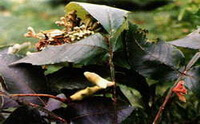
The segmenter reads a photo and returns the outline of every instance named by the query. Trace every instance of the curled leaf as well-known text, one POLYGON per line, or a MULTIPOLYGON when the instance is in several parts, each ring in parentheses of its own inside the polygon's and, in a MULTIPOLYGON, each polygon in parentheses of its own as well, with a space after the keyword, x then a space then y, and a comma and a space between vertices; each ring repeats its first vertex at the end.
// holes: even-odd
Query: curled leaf
POLYGON ((90 72, 84 72, 84 76, 92 83, 93 83, 98 86, 105 89, 106 88, 109 86, 112 86, 116 83, 107 80, 99 76, 98 74, 90 72))
POLYGON ((81 18, 85 18, 85 15, 89 14, 95 18, 104 28, 108 33, 115 33, 123 24, 126 19, 128 13, 129 12, 124 10, 111 7, 103 5, 98 5, 86 3, 76 2, 70 2, 66 7, 66 12, 71 12, 69 11, 75 10, 77 11, 77 15, 81 18), (103 14, 99 14, 100 11, 103 14))
POLYGON ((85 89, 81 90, 77 92, 71 96, 70 97, 71 100, 73 101, 77 101, 81 100, 86 97, 91 95, 102 89, 103 88, 96 86, 92 86, 94 87, 88 87, 85 89))

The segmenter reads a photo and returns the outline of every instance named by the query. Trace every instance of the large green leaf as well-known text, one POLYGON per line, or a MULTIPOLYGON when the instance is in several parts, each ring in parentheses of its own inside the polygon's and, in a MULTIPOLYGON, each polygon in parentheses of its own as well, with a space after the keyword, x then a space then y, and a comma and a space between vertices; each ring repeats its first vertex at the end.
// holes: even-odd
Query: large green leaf
POLYGON ((66 44, 59 46, 52 46, 46 47, 43 51, 34 53, 31 54, 18 61, 17 61, 12 64, 25 63, 29 63, 33 65, 43 65, 59 63, 64 62, 69 62, 79 64, 97 64, 95 63, 101 62, 106 53, 107 49, 107 45, 106 45, 104 37, 100 34, 95 34, 78 42, 70 44, 66 44))
MULTIPOLYGON (((46 80, 41 69, 42 68, 35 67, 28 65, 23 65, 9 66, 11 63, 20 59, 20 57, 13 55, 7 54, 8 49, 4 49, 0 51, 0 73, 3 77, 5 81, 5 84, 7 88, 3 88, 9 93, 21 93, 26 94, 31 93, 40 92, 44 93, 46 90, 46 80)), ((33 98, 24 98, 25 100, 29 100, 32 102, 37 103, 41 103, 41 101, 40 99, 36 97, 31 97, 33 98)), ((4 107, 7 107, 11 106, 8 104, 12 103, 13 105, 13 102, 9 101, 5 101, 4 107)))
POLYGON ((66 7, 66 11, 69 12, 73 10, 77 10, 77 13, 79 17, 84 18, 84 16, 88 13, 94 17, 94 18, 100 22, 100 23, 105 29, 109 34, 112 34, 118 30, 125 21, 127 16, 128 11, 127 11, 120 9, 115 8, 103 5, 98 5, 86 3, 76 2, 70 2, 66 7))
POLYGON ((199 29, 197 30, 196 30, 190 34, 183 38, 169 42, 171 44, 179 47, 183 47, 193 49, 200 49, 200 29, 199 29))
POLYGON ((184 57, 181 51, 172 46, 172 45, 162 41, 158 41, 157 43, 152 43, 146 42, 145 32, 144 31, 139 29, 134 25, 130 23, 129 28, 126 35, 126 43, 128 60, 132 68, 134 69, 142 75, 146 77, 149 77, 153 79, 162 80, 170 79, 174 79, 178 78, 176 73, 179 69, 181 66, 182 61, 184 57))

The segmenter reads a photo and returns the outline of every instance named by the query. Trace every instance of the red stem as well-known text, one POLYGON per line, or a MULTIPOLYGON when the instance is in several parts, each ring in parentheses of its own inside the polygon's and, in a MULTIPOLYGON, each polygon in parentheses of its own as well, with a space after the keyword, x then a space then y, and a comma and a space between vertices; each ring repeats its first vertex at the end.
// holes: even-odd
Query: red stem
POLYGON ((51 112, 50 112, 42 107, 36 104, 34 104, 30 102, 26 104, 29 104, 27 105, 34 107, 32 108, 37 108, 46 113, 49 114, 49 115, 57 120, 58 120, 64 123, 66 123, 68 122, 64 119, 58 116, 51 112))
POLYGON ((66 123, 68 122, 64 119, 58 116, 52 112, 38 105, 25 100, 21 100, 16 97, 21 96, 40 96, 38 97, 42 96, 46 97, 53 98, 62 102, 65 102, 66 100, 65 98, 65 100, 61 98, 51 95, 47 94, 10 94, 5 92, 1 92, 0 90, 0 94, 13 100, 14 100, 19 104, 27 105, 28 106, 32 106, 32 107, 40 110, 46 113, 50 116, 64 123, 66 123))
POLYGON ((166 97, 165 98, 164 102, 163 103, 160 107, 158 112, 157 113, 155 118, 154 119, 153 124, 157 124, 160 118, 163 111, 164 110, 167 103, 173 94, 172 90, 182 78, 184 75, 185 77, 185 72, 186 74, 185 70, 184 73, 180 75, 180 76, 174 84, 170 89, 166 97))
POLYGON ((158 121, 167 103, 173 94, 172 90, 170 89, 169 93, 165 98, 164 102, 163 103, 160 107, 158 112, 157 113, 155 118, 153 122, 153 124, 157 124, 158 121))
POLYGON ((35 97, 46 97, 55 99, 64 103, 68 103, 69 101, 69 99, 63 98, 58 97, 53 95, 47 94, 10 94, 10 96, 17 97, 24 97, 28 96, 35 97))

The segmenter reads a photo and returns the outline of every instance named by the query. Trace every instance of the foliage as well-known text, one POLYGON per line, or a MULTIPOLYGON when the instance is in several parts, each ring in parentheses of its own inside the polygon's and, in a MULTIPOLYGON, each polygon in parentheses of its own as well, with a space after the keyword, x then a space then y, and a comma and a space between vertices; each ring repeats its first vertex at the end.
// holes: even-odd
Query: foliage
MULTIPOLYGON (((147 123, 158 122, 164 108, 165 110, 161 119, 162 123, 199 123, 199 106, 199 101, 195 99, 199 98, 199 66, 197 62, 200 56, 199 51, 194 55, 188 63, 186 56, 178 47, 184 47, 193 50, 199 49, 199 28, 184 38, 178 39, 171 42, 167 42, 160 40, 153 42, 149 42, 146 30, 140 28, 132 19, 133 15, 129 12, 124 10, 102 5, 98 5, 78 2, 71 2, 65 7, 66 15, 57 23, 60 27, 55 30, 49 30, 36 33, 30 27, 27 35, 38 39, 39 49, 28 52, 33 48, 26 50, 27 54, 22 56, 20 53, 13 52, 9 52, 8 48, 12 51, 14 47, 2 47, 0 53, 0 62, 2 66, 0 67, 1 95, 1 114, 4 118, 2 120, 4 124, 15 123, 29 123, 28 119, 33 120, 33 123, 49 123, 53 122, 58 123, 104 123, 106 124, 115 123, 147 123), (7 119, 3 110, 11 107, 16 107, 14 111, 9 110, 11 113, 7 119), (49 74, 48 68, 60 66, 49 74), (179 101, 180 97, 187 99, 186 103, 179 101), (181 90, 188 88, 188 95, 181 90), (88 30, 94 33, 83 33, 88 30), (23 118, 17 118, 20 114, 23 118), (77 29, 82 30, 77 33, 77 29), (99 15, 99 11, 103 13, 99 15)), ((181 13, 177 20, 184 20, 187 13, 193 12, 188 9, 188 4, 184 10, 185 14, 181 13)), ((200 11, 194 7, 194 15, 200 11)), ((166 10, 170 7, 176 9, 171 4, 163 10, 166 10)), ((175 16, 171 13, 170 17, 175 16)), ((158 13, 162 10, 157 10, 158 13)))
POLYGON ((134 23, 138 24, 149 31, 148 38, 152 40, 155 40, 156 38, 160 38, 166 41, 169 41, 177 39, 181 37, 183 37, 189 33, 195 30, 198 25, 200 25, 199 18, 199 0, 176 0, 173 2, 169 3, 169 4, 152 11, 142 11, 134 12, 131 16, 134 23))

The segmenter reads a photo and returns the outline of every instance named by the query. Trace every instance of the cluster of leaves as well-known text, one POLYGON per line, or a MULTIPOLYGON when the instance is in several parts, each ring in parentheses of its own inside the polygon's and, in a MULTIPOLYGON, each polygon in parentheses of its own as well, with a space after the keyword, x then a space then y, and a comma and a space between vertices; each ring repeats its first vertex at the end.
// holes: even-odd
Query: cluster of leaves
MULTIPOLYGON (((78 17, 84 18, 86 14, 90 14, 94 18, 102 25, 106 32, 99 32, 92 35, 77 42, 71 43, 67 43, 57 46, 47 46, 41 51, 35 52, 23 57, 19 57, 19 55, 8 54, 8 48, 2 48, 0 54, 0 62, 2 66, 0 67, 1 81, 2 86, 1 91, 8 93, 7 97, 1 97, 1 102, 2 116, 5 118, 4 123, 31 123, 26 119, 33 120, 33 123, 50 123, 50 121, 63 121, 59 117, 64 118, 67 122, 78 123, 121 123, 124 119, 124 123, 133 123, 151 123, 164 97, 157 96, 157 89, 162 85, 167 84, 170 88, 176 80, 184 80, 187 88, 199 97, 199 66, 193 66, 200 56, 198 52, 187 65, 183 52, 174 46, 184 47, 192 49, 199 49, 199 29, 182 39, 179 39, 168 43, 160 40, 155 43, 147 41, 146 35, 147 31, 141 29, 136 25, 130 21, 129 12, 119 9, 106 6, 75 2, 71 2, 66 7, 66 13, 76 9, 78 17), (42 99, 38 97, 29 97, 21 99, 8 95, 11 94, 29 94, 46 93, 56 95, 60 98, 69 97, 77 91, 92 85, 84 79, 83 72, 90 71, 98 74, 107 79, 117 82, 117 87, 106 89, 98 92, 90 97, 80 101, 71 101, 65 106, 59 102, 51 99, 42 99), (44 71, 41 67, 47 67, 47 69, 54 65, 59 65, 60 69, 50 74, 44 75, 44 71), (3 111, 5 108, 16 107, 18 107, 7 119, 3 111), (117 102, 111 99, 117 97, 117 102), (27 105, 19 107, 19 104, 27 105), (125 120, 130 114, 132 115, 126 120, 125 120), (20 114, 22 118, 17 118, 20 114), (99 14, 100 10, 103 14, 99 14), (31 104, 34 108, 30 107, 31 104)), ((185 107, 173 96, 170 102, 172 106, 167 106, 163 121, 167 123, 175 122, 180 122, 181 118, 176 116, 171 110, 183 109, 185 107)), ((186 115, 189 122, 198 122, 198 117, 194 118, 190 118, 190 116, 186 115)), ((158 95, 165 96, 168 90, 164 89, 165 93, 158 95)), ((199 108, 199 104, 194 102, 196 108, 199 108)), ((195 110, 197 114, 200 112, 195 110)), ((194 113, 193 111, 187 111, 194 113)))

